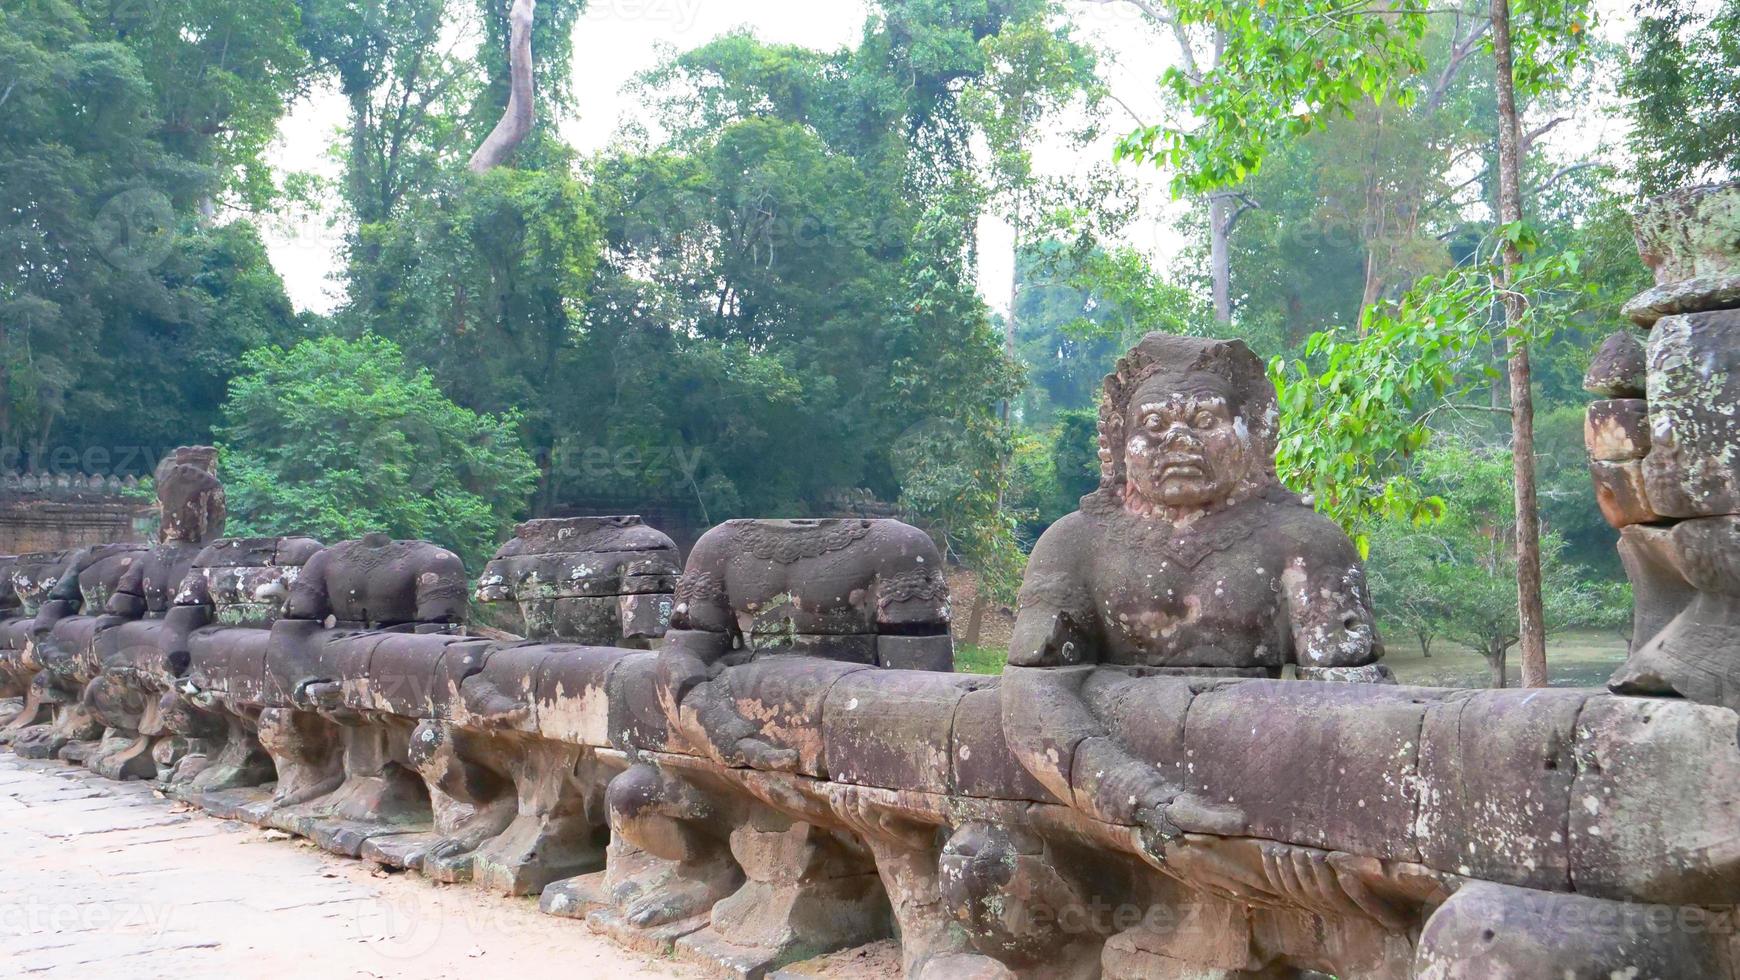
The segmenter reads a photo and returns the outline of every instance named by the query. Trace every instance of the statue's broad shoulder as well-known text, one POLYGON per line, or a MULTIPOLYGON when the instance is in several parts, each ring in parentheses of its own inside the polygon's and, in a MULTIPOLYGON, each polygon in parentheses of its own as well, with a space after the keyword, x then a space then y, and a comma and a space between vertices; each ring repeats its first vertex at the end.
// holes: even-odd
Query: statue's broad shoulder
POLYGON ((1373 665, 1382 655, 1360 558, 1344 532, 1280 485, 1274 475, 1275 397, 1258 361, 1242 344, 1155 335, 1143 340, 1108 381, 1101 421, 1102 488, 1084 499, 1082 509, 1054 525, 1036 546, 1023 589, 1011 664, 1032 667, 1096 664, 1173 673, 1273 676, 1295 662, 1306 676, 1332 676, 1373 665))

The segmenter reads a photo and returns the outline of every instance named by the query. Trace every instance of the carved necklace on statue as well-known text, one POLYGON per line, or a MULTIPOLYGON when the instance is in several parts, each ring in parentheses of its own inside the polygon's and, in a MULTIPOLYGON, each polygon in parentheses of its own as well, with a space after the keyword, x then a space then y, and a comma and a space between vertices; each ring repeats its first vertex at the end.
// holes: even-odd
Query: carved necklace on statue
POLYGON ((1132 543, 1137 550, 1163 555, 1183 569, 1195 569, 1209 556, 1230 550, 1255 534, 1261 522, 1252 512, 1258 501, 1298 504, 1298 498, 1277 484, 1247 499, 1183 525, 1161 519, 1138 516, 1127 511, 1120 503, 1092 508, 1116 529, 1116 536, 1132 543))

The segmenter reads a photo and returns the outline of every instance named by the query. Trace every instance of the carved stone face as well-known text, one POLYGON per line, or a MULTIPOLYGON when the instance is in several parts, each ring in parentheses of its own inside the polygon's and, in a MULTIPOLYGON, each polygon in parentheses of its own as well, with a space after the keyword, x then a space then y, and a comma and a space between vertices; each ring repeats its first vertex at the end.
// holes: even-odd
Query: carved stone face
POLYGON ((1210 510, 1229 501, 1251 474, 1252 448, 1249 430, 1236 414, 1229 383, 1213 374, 1195 373, 1184 375, 1159 375, 1142 384, 1128 406, 1127 476, 1129 484, 1129 505, 1138 509, 1166 508, 1184 512, 1210 510))

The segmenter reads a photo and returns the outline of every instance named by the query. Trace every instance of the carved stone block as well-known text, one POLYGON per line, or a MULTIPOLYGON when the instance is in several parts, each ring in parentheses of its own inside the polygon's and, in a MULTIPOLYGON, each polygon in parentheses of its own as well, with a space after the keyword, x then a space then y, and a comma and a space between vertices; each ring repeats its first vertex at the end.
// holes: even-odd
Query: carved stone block
POLYGON ((952 637, 948 633, 935 636, 882 636, 877 639, 878 666, 886 670, 903 670, 951 673, 955 670, 954 654, 952 637))
POLYGON ((573 744, 602 746, 610 744, 609 678, 618 665, 633 654, 619 648, 600 647, 556 646, 546 661, 536 691, 538 733, 545 739, 573 744))
POLYGON ((945 794, 952 792, 951 733, 959 704, 969 693, 991 686, 988 678, 917 672, 864 671, 841 678, 827 695, 823 730, 830 777, 837 782, 945 794))
POLYGON ((953 784, 957 793, 975 798, 1024 800, 1037 802, 1062 803, 1049 790, 1045 789, 1019 761, 1010 749, 1003 729, 1000 692, 992 689, 968 692, 962 699, 955 712, 952 736, 953 784))
POLYGON ((643 523, 637 516, 537 520, 518 526, 516 537, 501 548, 480 577, 476 597, 484 603, 516 603, 527 635, 536 640, 563 640, 579 643, 614 644, 629 641, 643 644, 662 635, 668 627, 680 565, 677 547, 669 537, 643 523))
POLYGON ((1653 507, 1646 488, 1645 463, 1641 461, 1614 462, 1592 461, 1590 465, 1598 505, 1608 523, 1617 528, 1660 522, 1664 517, 1653 507))
POLYGON ((1414 838, 1393 829, 1411 826, 1419 799, 1419 744, 1427 709, 1445 693, 1403 688, 1252 681, 1199 694, 1190 705, 1185 728, 1187 788, 1213 804, 1226 804, 1242 811, 1251 836, 1307 846, 1351 851, 1397 860, 1419 860, 1414 838))
POLYGON ((1740 518, 1727 517, 1685 521, 1661 532, 1635 536, 1627 543, 1628 569, 1646 576, 1639 581, 1639 639, 1625 665, 1609 683, 1617 693, 1673 695, 1740 709, 1740 518), (1671 614, 1673 604, 1690 595, 1664 626, 1659 618, 1671 614), (1643 641, 1645 628, 1656 631, 1643 641))
POLYGON ((1602 978, 1631 977, 1724 977, 1732 975, 1725 948, 1732 930, 1721 918, 1705 910, 1619 903, 1579 896, 1552 894, 1478 882, 1464 886, 1429 919, 1411 975, 1418 980, 1530 980, 1547 977, 1602 978))
POLYGON ((1634 330, 1623 330, 1608 337, 1593 359, 1584 381, 1585 390, 1608 398, 1621 399, 1645 398, 1647 391, 1647 355, 1642 337, 1634 330))
POLYGON ((1648 498, 1654 509, 1665 516, 1683 518, 1740 513, 1740 309, 1672 316, 1658 323, 1651 337, 1649 352, 1650 381, 1649 408, 1653 426, 1653 444, 1643 464, 1648 498))
POLYGON ((1588 410, 1585 429, 1586 445, 1592 460, 1620 462, 1643 459, 1650 450, 1650 427, 1648 402, 1641 399, 1612 399, 1593 403, 1588 410))
POLYGON ((1569 846, 1565 831, 1565 803, 1577 772, 1573 755, 1577 718, 1591 694, 1580 691, 1541 691, 1527 702, 1505 692, 1461 695, 1438 702, 1429 708, 1419 742, 1419 774, 1424 787, 1416 827, 1422 859, 1429 865, 1480 878, 1499 878, 1530 887, 1565 891, 1571 888, 1569 846))
POLYGON ((1734 848, 1729 830, 1740 817, 1740 745, 1736 744, 1734 715, 1729 710, 1679 701, 1607 697, 1591 698, 1578 721, 1577 778, 1571 789, 1568 826, 1572 878, 1579 893, 1618 900, 1687 905, 1726 905, 1733 902, 1732 877, 1740 866, 1740 849, 1734 848))

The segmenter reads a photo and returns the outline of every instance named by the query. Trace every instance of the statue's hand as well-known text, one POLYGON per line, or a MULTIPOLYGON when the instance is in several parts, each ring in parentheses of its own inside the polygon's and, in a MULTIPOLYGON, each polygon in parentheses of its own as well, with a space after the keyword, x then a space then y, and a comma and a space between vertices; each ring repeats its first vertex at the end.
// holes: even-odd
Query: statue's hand
POLYGON ((741 738, 735 743, 733 752, 727 761, 731 766, 740 768, 745 767, 761 771, 784 772, 796 772, 800 762, 799 754, 794 750, 776 747, 758 738, 741 738))
POLYGON ((1211 835, 1225 837, 1239 837, 1247 833, 1247 821, 1243 812, 1234 806, 1212 804, 1194 794, 1175 794, 1164 802, 1152 804, 1138 809, 1135 816, 1144 850, 1153 858, 1163 862, 1170 848, 1187 834, 1211 835))
POLYGON ((329 681, 319 681, 306 684, 302 690, 302 700, 315 711, 336 711, 344 707, 344 694, 342 686, 338 683, 329 681))
POLYGON ((1233 837, 1246 835, 1248 827, 1248 821, 1243 811, 1230 804, 1215 804, 1193 794, 1182 794, 1167 807, 1167 815, 1179 828, 1189 833, 1233 837))

